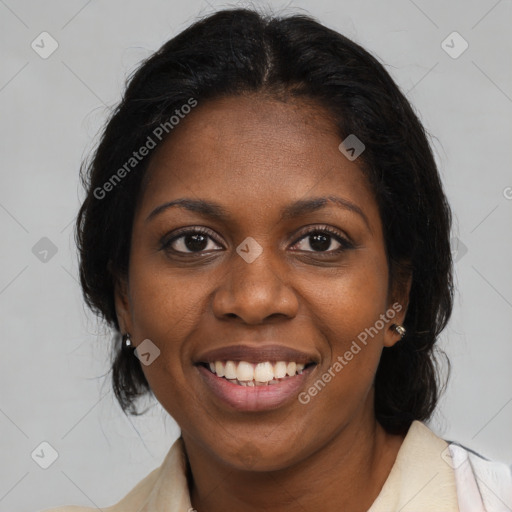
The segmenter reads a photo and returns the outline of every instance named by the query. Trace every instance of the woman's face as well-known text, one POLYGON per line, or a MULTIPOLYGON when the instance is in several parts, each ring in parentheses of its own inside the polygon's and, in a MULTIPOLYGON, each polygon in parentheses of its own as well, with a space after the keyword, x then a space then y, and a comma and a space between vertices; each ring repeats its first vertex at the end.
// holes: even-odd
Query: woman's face
POLYGON ((373 421, 373 381, 383 346, 391 346, 400 338, 391 326, 402 321, 405 308, 397 305, 388 287, 388 270, 382 228, 376 200, 356 160, 350 161, 338 148, 341 141, 323 109, 297 100, 286 103, 255 96, 224 98, 198 105, 154 152, 147 172, 149 177, 134 218, 128 281, 115 294, 120 327, 131 334, 135 346, 143 342, 142 369, 158 401, 178 423, 186 441, 194 442, 207 454, 234 467, 264 470, 283 468, 308 457, 347 428, 373 421))

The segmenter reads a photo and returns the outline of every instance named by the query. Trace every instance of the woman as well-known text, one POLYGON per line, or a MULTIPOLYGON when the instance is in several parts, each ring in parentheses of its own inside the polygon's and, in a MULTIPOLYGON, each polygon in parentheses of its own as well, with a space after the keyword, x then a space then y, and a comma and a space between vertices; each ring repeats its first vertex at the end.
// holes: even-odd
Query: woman
MULTIPOLYGON (((434 348, 452 310, 452 264, 449 241, 451 215, 424 129, 407 101, 382 66, 360 46, 306 16, 274 18, 238 8, 219 12, 198 22, 171 40, 136 71, 116 112, 110 120, 85 177, 88 192, 77 221, 81 284, 88 305, 108 322, 116 333, 113 379, 115 393, 125 413, 137 413, 136 398, 151 392, 180 426, 181 434, 162 463, 109 511, 333 511, 408 511, 507 510, 512 504, 512 480, 508 468, 439 438, 423 423, 433 414, 441 389, 434 348)), ((94 509, 63 507, 54 511, 94 509)))

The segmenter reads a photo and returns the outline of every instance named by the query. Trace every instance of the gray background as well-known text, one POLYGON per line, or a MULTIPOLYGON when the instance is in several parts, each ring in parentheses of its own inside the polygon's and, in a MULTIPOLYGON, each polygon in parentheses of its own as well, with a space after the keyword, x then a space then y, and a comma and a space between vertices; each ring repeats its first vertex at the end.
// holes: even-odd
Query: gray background
MULTIPOLYGON (((109 334, 84 307, 78 283, 72 224, 82 193, 78 180, 79 161, 92 149, 109 109, 119 100, 125 78, 140 61, 199 16, 230 4, 193 0, 188 2, 97 0, 32 2, 19 0, 0 0, 0 42, 2 65, 0 70, 1 146, 0 218, 1 234, 0 298, 2 349, 0 380, 0 511, 33 511, 62 504, 107 506, 115 502, 160 463, 179 430, 158 403, 142 418, 125 418, 113 398, 108 376, 109 334), (58 451, 58 460, 45 471, 31 459, 31 453, 45 440, 58 451), (49 32, 60 47, 45 60, 30 47, 43 30, 49 32), (43 236, 51 240, 58 252, 44 256, 45 243, 32 249, 43 236)), ((430 427, 445 438, 459 441, 491 458, 512 464, 512 337, 512 238, 512 176, 510 169, 512 123, 511 0, 451 1, 308 0, 264 3, 284 13, 307 11, 331 27, 356 40, 381 60, 420 114, 432 141, 455 217, 454 237, 459 239, 456 268, 457 295, 453 317, 441 341, 453 363, 452 380, 430 427), (470 44, 459 58, 450 57, 440 44, 455 30, 470 44)), ((455 52, 461 42, 448 40, 455 52)))

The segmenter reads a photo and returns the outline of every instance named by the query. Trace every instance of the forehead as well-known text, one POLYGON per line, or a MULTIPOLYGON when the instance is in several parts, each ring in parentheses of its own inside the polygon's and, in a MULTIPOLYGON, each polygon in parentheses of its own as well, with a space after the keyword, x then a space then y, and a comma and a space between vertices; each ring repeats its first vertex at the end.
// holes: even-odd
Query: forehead
POLYGON ((283 101, 255 95, 227 97, 201 103, 181 121, 155 151, 148 167, 142 207, 146 211, 157 203, 168 201, 180 196, 222 199, 239 209, 253 208, 270 208, 284 202, 336 192, 372 210, 376 207, 371 189, 356 160, 350 162, 338 149, 341 139, 336 126, 326 110, 312 101, 297 99, 283 101))

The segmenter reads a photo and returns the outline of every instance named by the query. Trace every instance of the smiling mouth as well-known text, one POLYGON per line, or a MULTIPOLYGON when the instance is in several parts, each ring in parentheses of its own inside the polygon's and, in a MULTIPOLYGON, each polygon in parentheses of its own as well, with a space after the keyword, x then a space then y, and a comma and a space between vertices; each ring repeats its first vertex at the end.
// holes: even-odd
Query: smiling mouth
POLYGON ((234 361, 230 360, 224 361, 218 360, 213 362, 202 362, 198 364, 217 376, 235 385, 249 387, 264 386, 275 385, 294 377, 302 374, 305 369, 317 365, 313 362, 307 364, 299 363, 292 361, 279 361, 275 362, 265 361, 254 364, 246 361, 234 361))

